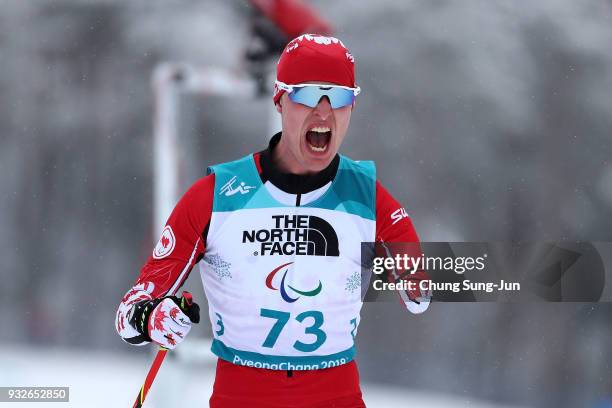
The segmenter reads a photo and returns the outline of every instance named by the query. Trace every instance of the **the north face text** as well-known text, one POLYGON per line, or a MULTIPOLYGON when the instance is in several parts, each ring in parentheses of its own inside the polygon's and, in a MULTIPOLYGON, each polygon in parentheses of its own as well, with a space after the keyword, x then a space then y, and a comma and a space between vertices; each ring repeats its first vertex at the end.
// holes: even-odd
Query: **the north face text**
POLYGON ((332 226, 326 221, 316 216, 300 215, 272 215, 274 227, 269 229, 252 230, 243 232, 242 243, 261 243, 259 255, 292 255, 339 256, 337 235, 332 226))

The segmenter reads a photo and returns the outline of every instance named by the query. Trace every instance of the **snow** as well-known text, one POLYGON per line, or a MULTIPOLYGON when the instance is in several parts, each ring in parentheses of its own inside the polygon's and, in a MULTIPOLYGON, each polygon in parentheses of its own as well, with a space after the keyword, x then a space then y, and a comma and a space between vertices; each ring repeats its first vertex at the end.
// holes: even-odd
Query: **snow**
MULTIPOLYGON (((90 408, 131 407, 153 359, 153 355, 115 353, 94 351, 44 348, 4 345, 0 350, 0 386, 68 386, 70 390, 70 403, 54 403, 52 407, 85 407, 90 408)), ((198 363, 189 363, 185 355, 191 350, 187 346, 184 351, 166 357, 144 405, 148 408, 170 406, 180 400, 181 406, 205 406, 211 393, 214 376, 214 359, 210 353, 192 354, 198 363)), ((430 408, 464 407, 477 408, 511 408, 493 403, 475 400, 465 396, 440 395, 436 393, 417 391, 365 383, 361 385, 366 403, 369 407, 387 407, 426 406, 430 408)), ((20 403, 19 408, 40 407, 40 403, 20 403)))

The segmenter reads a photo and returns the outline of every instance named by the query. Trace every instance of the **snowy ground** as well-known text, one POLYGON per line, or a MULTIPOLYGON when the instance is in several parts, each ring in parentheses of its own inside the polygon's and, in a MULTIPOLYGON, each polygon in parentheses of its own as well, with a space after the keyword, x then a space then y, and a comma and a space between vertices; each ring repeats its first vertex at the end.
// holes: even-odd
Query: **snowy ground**
MULTIPOLYGON (((36 349, 5 345, 0 350, 0 386, 70 386, 70 403, 54 403, 52 407, 81 407, 88 408, 131 407, 152 360, 153 356, 127 356, 107 353, 53 349, 36 349)), ((167 358, 145 403, 147 408, 174 406, 179 399, 182 406, 205 407, 212 389, 214 362, 209 352, 200 352, 197 364, 187 364, 179 353, 176 358, 167 358)), ((464 407, 477 408, 502 408, 498 404, 474 400, 464 396, 442 395, 364 383, 362 387, 366 404, 370 407, 393 407, 426 406, 430 408, 464 407)), ((41 407, 43 403, 0 403, 0 406, 41 407)), ((186 346, 182 354, 195 355, 186 346)))

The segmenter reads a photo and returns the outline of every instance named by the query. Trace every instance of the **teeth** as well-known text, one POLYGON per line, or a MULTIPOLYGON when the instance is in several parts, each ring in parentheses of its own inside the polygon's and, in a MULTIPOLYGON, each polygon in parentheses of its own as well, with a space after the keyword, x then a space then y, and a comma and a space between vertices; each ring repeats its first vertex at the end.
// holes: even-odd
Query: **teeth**
POLYGON ((328 142, 331 134, 331 129, 326 126, 315 126, 310 128, 307 136, 307 142, 312 152, 322 153, 326 151, 328 142), (321 146, 322 143, 326 143, 325 144, 321 146))
POLYGON ((326 148, 326 145, 322 147, 317 147, 310 144, 309 143, 309 147, 314 151, 319 152, 324 152, 326 148))
POLYGON ((330 131, 332 130, 328 127, 316 126, 318 127, 313 127, 310 131, 321 133, 325 133, 330 131))

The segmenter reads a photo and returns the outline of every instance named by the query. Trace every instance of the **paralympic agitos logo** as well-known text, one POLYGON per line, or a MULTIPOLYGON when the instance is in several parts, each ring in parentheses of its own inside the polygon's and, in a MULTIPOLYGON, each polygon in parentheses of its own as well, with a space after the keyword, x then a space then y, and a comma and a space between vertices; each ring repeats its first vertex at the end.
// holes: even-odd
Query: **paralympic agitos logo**
POLYGON ((312 290, 306 291, 300 290, 290 285, 285 282, 287 275, 288 271, 287 267, 294 262, 290 262, 281 265, 272 270, 266 277, 266 285, 269 289, 276 290, 280 290, 280 292, 282 299, 289 303, 293 303, 299 299, 299 297, 291 297, 288 292, 287 288, 300 295, 311 297, 315 296, 321 292, 322 288, 322 282, 319 280, 318 286, 312 290), (276 274, 285 267, 279 288, 274 287, 273 280, 276 274))
POLYGON ((242 243, 260 243, 260 250, 253 253, 257 255, 297 255, 320 256, 339 256, 338 236, 330 224, 320 217, 305 215, 273 215, 272 217, 274 228, 243 231, 242 243))

